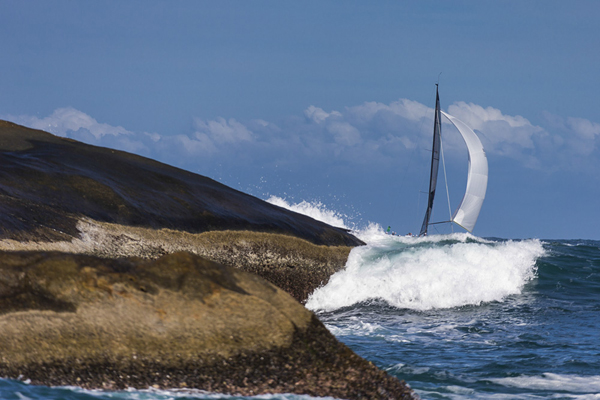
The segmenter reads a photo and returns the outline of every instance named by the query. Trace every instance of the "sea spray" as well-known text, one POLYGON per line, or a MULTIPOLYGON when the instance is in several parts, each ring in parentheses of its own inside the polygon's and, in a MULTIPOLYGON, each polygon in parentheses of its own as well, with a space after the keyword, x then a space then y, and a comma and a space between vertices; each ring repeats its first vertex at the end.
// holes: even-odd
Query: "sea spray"
MULTIPOLYGON (((388 235, 377 223, 370 223, 362 229, 356 229, 351 232, 368 244, 352 250, 345 269, 333 275, 327 284, 314 292, 307 301, 306 306, 313 310, 330 311, 370 300, 381 299, 393 307, 417 310, 424 310, 465 306, 503 300, 508 296, 520 293, 525 284, 536 277, 536 260, 545 254, 542 243, 535 239, 519 241, 497 241, 482 239, 467 233, 456 233, 445 235, 434 235, 425 237, 388 235)), ((267 202, 298 212, 339 227, 348 228, 347 224, 339 213, 329 210, 320 202, 311 203, 304 201, 294 204, 272 195, 267 202)))
POLYGON ((309 309, 329 311, 374 299, 382 299, 390 305, 399 308, 422 310, 458 307, 468 305, 478 305, 485 302, 501 301, 508 296, 520 293, 524 285, 536 276, 536 260, 545 253, 540 240, 493 242, 479 239, 467 234, 453 234, 421 238, 372 236, 372 241, 366 246, 355 248, 351 253, 345 269, 333 275, 327 285, 316 290, 309 298, 306 305, 309 309))
POLYGON ((346 216, 334 211, 327 209, 323 203, 319 202, 311 202, 303 201, 299 203, 293 204, 282 198, 275 196, 270 196, 266 201, 272 204, 310 217, 314 219, 328 224, 335 227, 347 229, 351 229, 346 224, 345 220, 346 216))

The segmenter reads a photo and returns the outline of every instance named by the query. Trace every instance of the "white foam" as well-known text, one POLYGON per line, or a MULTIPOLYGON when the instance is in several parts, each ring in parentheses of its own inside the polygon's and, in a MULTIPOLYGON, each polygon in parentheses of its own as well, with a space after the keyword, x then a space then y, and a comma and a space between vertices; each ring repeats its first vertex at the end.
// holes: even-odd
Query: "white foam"
POLYGON ((436 243, 450 241, 462 242, 471 241, 482 243, 494 243, 494 242, 474 236, 468 233, 454 233, 445 235, 419 236, 410 234, 404 235, 389 234, 384 230, 382 226, 377 223, 369 222, 367 226, 359 230, 357 229, 353 230, 352 234, 356 236, 363 241, 371 245, 384 245, 394 243, 401 243, 407 245, 412 245, 426 243, 436 243))
POLYGON ((549 373, 545 373, 540 376, 522 376, 492 379, 488 381, 505 386, 528 389, 580 393, 600 395, 600 376, 587 376, 569 375, 549 373))
MULTIPOLYGON (((136 389, 130 388, 119 391, 109 391, 98 389, 84 389, 77 387, 67 386, 62 388, 96 397, 107 398, 145 400, 170 400, 182 398, 183 399, 220 399, 224 400, 229 399, 240 399, 242 397, 225 394, 208 392, 196 389, 157 389, 151 387, 147 389, 136 389)), ((281 394, 267 394, 243 397, 257 400, 308 400, 317 398, 307 395, 303 395, 285 393, 281 394)), ((331 397, 320 397, 317 399, 328 400, 335 400, 331 397)))
POLYGON ((18 392, 15 392, 16 397, 17 395, 18 400, 33 400, 29 397, 28 397, 17 391, 18 392))
POLYGON ((338 325, 326 324, 326 326, 331 333, 336 337, 352 335, 363 336, 372 336, 374 333, 382 330, 382 326, 376 323, 365 322, 361 320, 356 317, 350 317, 343 326, 338 325))
POLYGON ((447 235, 439 235, 423 238, 385 235, 377 237, 367 245, 352 250, 345 269, 333 275, 326 286, 319 288, 309 298, 305 306, 313 310, 333 310, 379 297, 394 307, 421 310, 437 308, 449 308, 467 305, 478 305, 484 302, 501 301, 507 296, 520 293, 524 285, 536 276, 535 261, 545 253, 539 240, 492 242, 477 239, 467 234, 447 235))
POLYGON ((451 385, 445 387, 445 389, 452 393, 455 393, 460 395, 464 395, 471 396, 476 394, 475 390, 470 388, 466 388, 461 386, 451 385))
POLYGON ((265 201, 278 206, 310 217, 316 220, 327 223, 332 226, 346 229, 350 229, 344 220, 345 216, 335 211, 329 210, 322 202, 311 202, 303 201, 299 203, 293 204, 282 198, 276 196, 272 196, 265 201))
MULTIPOLYGON (((508 296, 520 293, 524 285, 536 276, 535 262, 544 252, 541 242, 536 240, 497 242, 482 239, 466 233, 457 233, 446 235, 434 235, 426 237, 389 235, 379 224, 369 223, 367 227, 351 232, 369 245, 352 249, 345 269, 333 275, 326 286, 318 289, 310 296, 306 304, 309 309, 330 311, 360 302, 379 298, 396 307, 423 310, 438 308, 449 308, 467 305, 478 305, 485 302, 501 301, 508 296)), ((351 229, 340 213, 328 209, 320 202, 302 202, 293 204, 277 196, 270 196, 268 202, 305 215, 337 227, 351 229)))

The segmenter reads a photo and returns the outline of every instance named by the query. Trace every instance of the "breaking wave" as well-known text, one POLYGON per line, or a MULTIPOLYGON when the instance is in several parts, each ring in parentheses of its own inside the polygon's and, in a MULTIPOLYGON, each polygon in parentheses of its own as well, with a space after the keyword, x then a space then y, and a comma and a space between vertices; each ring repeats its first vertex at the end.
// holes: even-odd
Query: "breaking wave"
MULTIPOLYGON (((466 233, 457 233, 424 237, 395 236, 386 234, 380 225, 371 222, 366 228, 351 231, 368 245, 352 249, 345 269, 333 275, 326 285, 316 290, 309 298, 306 305, 309 309, 329 311, 371 300, 380 299, 395 307, 418 310, 449 308, 500 301, 511 295, 519 294, 527 283, 536 277, 537 270, 536 261, 545 254, 542 242, 536 239, 517 241, 497 241, 482 239, 466 233)), ((350 229, 344 215, 327 209, 321 202, 310 203, 305 201, 294 204, 272 195, 267 201, 271 203, 311 217, 334 226, 350 229)))
POLYGON ((438 235, 424 238, 388 236, 375 230, 359 236, 369 244, 352 250, 345 269, 333 275, 326 285, 316 290, 309 298, 306 305, 309 309, 329 311, 370 300, 381 299, 394 307, 418 310, 458 307, 468 305, 479 305, 486 302, 501 301, 508 296, 521 293, 525 284, 535 278, 537 270, 536 260, 545 253, 540 240, 508 241, 491 241, 480 239, 468 234, 438 235))

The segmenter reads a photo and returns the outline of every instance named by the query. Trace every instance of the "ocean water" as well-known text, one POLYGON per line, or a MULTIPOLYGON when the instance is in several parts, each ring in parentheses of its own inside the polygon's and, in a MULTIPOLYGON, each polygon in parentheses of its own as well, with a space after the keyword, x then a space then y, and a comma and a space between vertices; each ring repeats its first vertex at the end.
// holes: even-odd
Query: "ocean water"
MULTIPOLYGON (((363 357, 408 383, 424 399, 600 399, 600 241, 578 240, 519 240, 483 239, 467 234, 440 235, 421 238, 386 235, 379 226, 373 225, 355 233, 368 244, 352 251, 345 269, 334 275, 328 284, 313 293, 307 303, 335 336, 363 357)), ((75 388, 49 388, 0 378, 0 399, 152 399, 310 399, 310 396, 280 395, 249 397, 226 396, 187 390, 164 390, 92 391, 75 388)), ((305 213, 331 219, 339 226, 344 226, 343 217, 317 204, 290 205, 279 199, 269 199, 290 207, 304 207, 305 213)))
POLYGON ((315 291, 307 303, 336 337, 362 356, 399 378, 407 381, 423 399, 600 399, 600 242, 577 240, 546 241, 540 240, 483 240, 464 233, 422 239, 393 237, 381 237, 352 252, 346 270, 334 275, 328 285, 315 291))

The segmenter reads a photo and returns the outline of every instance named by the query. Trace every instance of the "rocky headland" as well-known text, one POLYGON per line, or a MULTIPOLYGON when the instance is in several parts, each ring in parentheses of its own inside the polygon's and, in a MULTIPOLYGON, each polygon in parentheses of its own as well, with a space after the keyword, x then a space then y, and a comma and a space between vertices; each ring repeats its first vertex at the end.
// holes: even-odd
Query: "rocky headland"
POLYGON ((0 120, 0 376, 24 379, 46 385, 75 385, 87 388, 121 388, 130 387, 193 388, 225 393, 251 394, 288 392, 343 398, 413 398, 410 388, 358 356, 334 338, 312 313, 298 303, 344 266, 351 248, 363 243, 348 232, 270 204, 205 177, 124 152, 92 146, 0 120))
POLYGON ((299 301, 303 301, 317 287, 327 282, 331 274, 343 268, 350 249, 363 243, 346 231, 279 207, 221 184, 209 178, 128 153, 89 145, 0 120, 0 250, 21 250, 64 251, 109 257, 133 256, 151 258, 178 251, 189 251, 222 263, 256 273, 288 291, 299 301))

